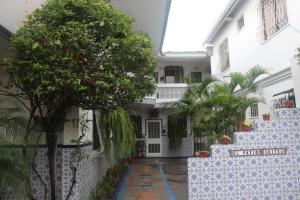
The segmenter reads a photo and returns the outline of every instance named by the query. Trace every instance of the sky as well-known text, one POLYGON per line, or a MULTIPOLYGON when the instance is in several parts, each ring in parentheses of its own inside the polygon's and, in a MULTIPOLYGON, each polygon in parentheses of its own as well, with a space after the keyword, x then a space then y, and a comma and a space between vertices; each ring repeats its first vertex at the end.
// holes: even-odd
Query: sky
POLYGON ((174 51, 172 52, 193 51, 199 51, 203 49, 203 45, 202 44, 210 32, 223 11, 230 0, 172 0, 166 31, 165 38, 162 50, 163 52, 174 51))

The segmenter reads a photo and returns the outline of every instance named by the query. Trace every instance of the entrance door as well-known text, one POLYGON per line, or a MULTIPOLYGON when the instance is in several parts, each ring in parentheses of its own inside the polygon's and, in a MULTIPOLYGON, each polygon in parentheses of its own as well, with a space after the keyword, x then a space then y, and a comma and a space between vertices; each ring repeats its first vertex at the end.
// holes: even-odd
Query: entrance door
POLYGON ((161 120, 147 120, 146 123, 146 131, 147 129, 146 138, 146 142, 147 146, 146 147, 147 151, 146 156, 149 157, 161 157, 162 155, 162 146, 161 148, 162 143, 162 139, 161 134, 162 136, 161 125, 161 120))

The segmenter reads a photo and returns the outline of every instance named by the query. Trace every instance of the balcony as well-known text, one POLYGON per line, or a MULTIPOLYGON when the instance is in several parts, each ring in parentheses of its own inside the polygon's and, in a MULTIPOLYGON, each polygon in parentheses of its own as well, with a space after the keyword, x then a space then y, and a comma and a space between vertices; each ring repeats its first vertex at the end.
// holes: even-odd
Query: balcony
POLYGON ((156 97, 157 101, 161 102, 176 101, 177 101, 182 98, 187 90, 188 86, 187 84, 182 83, 180 84, 157 84, 156 95, 156 97))
POLYGON ((153 104, 159 103, 172 102, 180 100, 184 95, 188 88, 188 84, 182 83, 178 83, 180 84, 159 84, 155 85, 157 86, 155 93, 151 96, 149 96, 144 98, 144 103, 148 103, 153 104))

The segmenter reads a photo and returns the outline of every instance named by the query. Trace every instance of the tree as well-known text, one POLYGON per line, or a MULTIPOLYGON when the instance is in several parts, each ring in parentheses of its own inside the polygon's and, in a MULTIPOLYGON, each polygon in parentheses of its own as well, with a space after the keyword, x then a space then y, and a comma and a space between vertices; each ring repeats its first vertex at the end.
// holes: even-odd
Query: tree
POLYGON ((191 124, 194 131, 199 137, 210 136, 217 137, 224 134, 228 135, 240 129, 241 120, 244 119, 246 110, 250 106, 254 103, 261 102, 262 100, 258 98, 248 96, 249 93, 255 93, 257 90, 257 83, 255 82, 259 76, 267 73, 267 71, 259 66, 255 66, 246 73, 244 74, 236 72, 232 73, 220 80, 212 77, 205 79, 200 83, 189 83, 190 87, 181 101, 169 105, 176 108, 174 111, 176 116, 185 115, 189 115, 191 118, 191 124))
POLYGON ((6 70, 10 76, 11 85, 19 91, 14 96, 29 101, 29 111, 39 117, 45 133, 48 150, 49 166, 51 189, 50 193, 52 200, 56 199, 55 159, 58 136, 61 126, 64 122, 66 113, 71 106, 77 106, 86 109, 98 109, 106 112, 117 107, 126 105, 152 93, 154 89, 154 82, 152 76, 154 69, 154 61, 151 41, 145 34, 133 31, 132 19, 124 15, 103 0, 49 0, 47 4, 33 12, 26 20, 23 27, 18 30, 11 40, 12 52, 12 58, 6 60, 6 70))

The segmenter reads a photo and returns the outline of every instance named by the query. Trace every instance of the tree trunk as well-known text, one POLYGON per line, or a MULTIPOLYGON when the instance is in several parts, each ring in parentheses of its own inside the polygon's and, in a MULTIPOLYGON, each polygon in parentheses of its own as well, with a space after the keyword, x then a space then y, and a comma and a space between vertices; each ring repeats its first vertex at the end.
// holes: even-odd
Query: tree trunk
POLYGON ((52 200, 56 200, 57 195, 56 190, 56 159, 57 141, 57 135, 54 130, 54 132, 50 133, 47 133, 47 139, 48 155, 49 167, 50 185, 50 199, 52 200))

